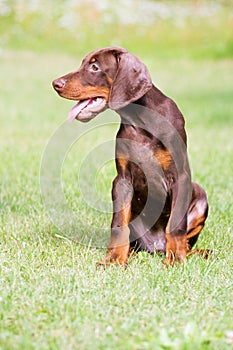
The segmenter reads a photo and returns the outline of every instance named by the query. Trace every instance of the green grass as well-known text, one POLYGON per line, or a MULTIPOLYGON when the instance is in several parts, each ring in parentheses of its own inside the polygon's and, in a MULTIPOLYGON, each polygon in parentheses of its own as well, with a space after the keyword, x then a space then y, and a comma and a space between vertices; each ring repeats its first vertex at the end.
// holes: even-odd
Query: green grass
MULTIPOLYGON (((232 113, 232 81, 229 73, 233 68, 233 64, 230 60, 197 62, 190 60, 176 61, 146 60, 155 82, 169 95, 174 98, 186 116, 190 158, 194 178, 207 189, 210 205, 209 218, 198 243, 198 247, 208 247, 215 251, 208 261, 192 256, 187 265, 166 269, 162 264, 163 258, 159 256, 152 257, 145 253, 140 253, 130 259, 128 269, 110 268, 106 270, 96 269, 96 262, 104 256, 105 250, 81 245, 69 239, 54 226, 45 210, 40 196, 39 171, 42 153, 50 136, 65 119, 72 102, 60 99, 52 90, 50 83, 53 78, 74 68, 80 60, 71 57, 23 52, 6 51, 1 57, 1 80, 2 84, 0 108, 1 120, 1 170, 0 263, 0 348, 5 349, 192 349, 230 349, 232 345, 233 286, 232 281, 233 258, 232 251, 232 190, 233 186, 232 167, 233 132, 232 113)), ((117 129, 116 125, 88 135, 75 144, 67 156, 63 166, 64 189, 70 206, 77 215, 77 221, 85 232, 85 224, 107 228, 110 223, 110 215, 98 213, 89 208, 81 198, 78 187, 78 169, 84 153, 106 140, 113 139, 117 129)), ((109 201, 112 178, 115 174, 114 164, 110 162, 97 176, 97 193, 109 201)), ((113 112, 106 112, 100 118, 107 120, 113 112)), ((91 165, 85 164, 87 174, 91 174, 91 165)), ((81 124, 73 123, 74 128, 81 128, 81 124)), ((92 232, 86 232, 87 236, 91 238, 92 232)), ((116 114, 116 122, 120 121, 116 114)))

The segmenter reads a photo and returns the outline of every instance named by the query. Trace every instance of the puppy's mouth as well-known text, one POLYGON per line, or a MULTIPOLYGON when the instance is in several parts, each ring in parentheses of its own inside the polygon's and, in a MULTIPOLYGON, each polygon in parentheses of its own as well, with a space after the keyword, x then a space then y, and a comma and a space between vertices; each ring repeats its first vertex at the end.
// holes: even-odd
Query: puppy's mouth
POLYGON ((98 114, 103 111, 107 106, 107 102, 105 98, 101 97, 95 97, 90 99, 80 100, 70 111, 68 117, 69 122, 71 122, 75 120, 76 119, 83 122, 86 122, 92 119, 98 114))

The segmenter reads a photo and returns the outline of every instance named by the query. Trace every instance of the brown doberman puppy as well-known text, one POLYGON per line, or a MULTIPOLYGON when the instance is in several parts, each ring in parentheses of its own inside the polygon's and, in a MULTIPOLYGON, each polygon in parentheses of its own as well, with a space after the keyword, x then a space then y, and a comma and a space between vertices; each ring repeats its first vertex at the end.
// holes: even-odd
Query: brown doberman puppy
POLYGON ((99 265, 117 264, 127 265, 130 248, 147 251, 151 253, 158 252, 166 253, 165 264, 172 265, 177 261, 186 261, 186 256, 196 242, 203 227, 208 214, 208 205, 205 191, 197 183, 191 182, 191 178, 186 148, 186 133, 184 127, 184 119, 176 104, 153 85, 147 67, 136 57, 121 47, 107 47, 93 52, 85 57, 79 70, 68 74, 53 81, 53 87, 62 97, 79 101, 72 109, 69 114, 69 120, 89 121, 107 108, 114 110, 121 116, 121 122, 116 141, 116 160, 117 176, 114 181, 112 190, 113 208, 113 217, 111 227, 111 236, 107 256, 99 265))

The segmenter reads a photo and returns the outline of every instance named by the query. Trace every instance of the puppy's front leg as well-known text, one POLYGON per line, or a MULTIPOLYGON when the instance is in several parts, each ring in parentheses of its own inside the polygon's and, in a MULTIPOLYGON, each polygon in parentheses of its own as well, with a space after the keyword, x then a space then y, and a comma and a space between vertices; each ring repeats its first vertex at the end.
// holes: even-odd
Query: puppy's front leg
POLYGON ((130 221, 131 215, 131 203, 133 191, 130 181, 126 178, 118 175, 113 183, 112 195, 114 212, 111 227, 111 234, 109 246, 108 251, 106 258, 102 261, 97 264, 100 265, 108 265, 112 264, 117 265, 126 266, 128 258, 130 245, 129 238, 130 231, 128 226, 130 221))
POLYGON ((172 190, 172 195, 171 212, 169 220, 166 229, 166 258, 164 263, 167 265, 173 265, 177 262, 181 261, 186 262, 186 258, 188 249, 187 234, 187 214, 191 199, 192 193, 192 187, 189 174, 184 172, 184 174, 180 175, 178 181, 174 186, 172 190))

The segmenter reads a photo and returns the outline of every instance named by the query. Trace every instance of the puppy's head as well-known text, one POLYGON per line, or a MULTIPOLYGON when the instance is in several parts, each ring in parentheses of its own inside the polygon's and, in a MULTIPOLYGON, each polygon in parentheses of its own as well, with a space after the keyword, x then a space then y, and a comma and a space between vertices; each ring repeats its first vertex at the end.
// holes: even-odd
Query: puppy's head
POLYGON ((60 96, 65 98, 79 101, 72 109, 69 114, 69 121, 76 119, 83 121, 88 121, 104 110, 109 107, 114 110, 118 110, 135 101, 141 97, 151 88, 152 84, 149 73, 145 65, 135 56, 123 48, 115 47, 108 47, 92 52, 83 59, 80 69, 59 78, 53 81, 53 86, 60 96))

